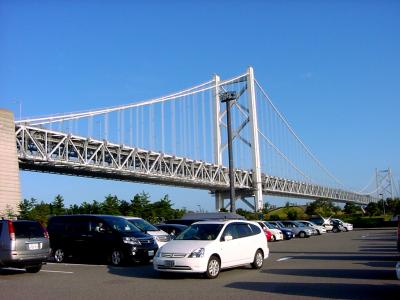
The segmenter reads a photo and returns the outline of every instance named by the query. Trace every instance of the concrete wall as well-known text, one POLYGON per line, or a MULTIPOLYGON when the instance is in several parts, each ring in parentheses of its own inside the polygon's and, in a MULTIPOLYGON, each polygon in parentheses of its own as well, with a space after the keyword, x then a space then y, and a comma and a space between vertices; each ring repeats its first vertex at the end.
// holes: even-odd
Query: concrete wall
POLYGON ((16 144, 14 118, 12 112, 7 110, 0 109, 0 217, 6 215, 11 209, 16 215, 18 212, 18 205, 21 200, 20 183, 16 144))

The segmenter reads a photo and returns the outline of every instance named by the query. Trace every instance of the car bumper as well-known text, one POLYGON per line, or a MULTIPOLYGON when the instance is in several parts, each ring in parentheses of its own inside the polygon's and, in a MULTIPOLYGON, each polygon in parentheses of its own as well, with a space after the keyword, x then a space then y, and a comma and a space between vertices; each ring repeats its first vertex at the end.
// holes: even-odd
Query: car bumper
POLYGON ((134 260, 148 260, 153 258, 156 253, 158 249, 158 247, 150 248, 140 248, 132 246, 134 247, 125 248, 125 254, 129 257, 134 260))
POLYGON ((153 266, 155 270, 165 272, 174 272, 197 273, 202 273, 206 272, 207 266, 208 258, 204 257, 200 258, 169 258, 155 257, 153 260, 153 266))

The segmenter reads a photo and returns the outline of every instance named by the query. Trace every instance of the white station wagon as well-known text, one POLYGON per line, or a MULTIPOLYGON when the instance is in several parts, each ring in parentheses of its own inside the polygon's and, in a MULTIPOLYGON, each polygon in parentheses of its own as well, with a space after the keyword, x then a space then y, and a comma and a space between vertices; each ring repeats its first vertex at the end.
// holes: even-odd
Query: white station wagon
POLYGON ((161 247, 157 252, 153 260, 154 269, 161 272, 173 272, 204 273, 206 277, 212 279, 217 277, 221 269, 234 267, 249 264, 256 269, 261 268, 264 260, 269 256, 269 252, 268 243, 265 234, 261 228, 256 222, 237 220, 225 220, 223 221, 203 221, 194 223, 173 240, 161 247))

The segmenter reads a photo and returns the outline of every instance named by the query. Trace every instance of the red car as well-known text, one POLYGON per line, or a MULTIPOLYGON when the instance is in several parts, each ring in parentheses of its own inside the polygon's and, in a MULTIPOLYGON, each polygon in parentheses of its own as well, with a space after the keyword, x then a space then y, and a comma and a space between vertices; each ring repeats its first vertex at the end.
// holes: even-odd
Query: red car
POLYGON ((268 241, 271 241, 272 236, 272 232, 267 229, 268 228, 263 228, 264 231, 268 241))

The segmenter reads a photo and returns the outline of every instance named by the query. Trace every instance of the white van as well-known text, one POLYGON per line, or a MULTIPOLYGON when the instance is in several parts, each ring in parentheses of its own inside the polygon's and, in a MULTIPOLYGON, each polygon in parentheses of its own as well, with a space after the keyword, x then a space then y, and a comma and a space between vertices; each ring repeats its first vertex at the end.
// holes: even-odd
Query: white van
POLYGON ((236 220, 216 221, 209 220, 194 223, 173 240, 157 250, 156 256, 153 259, 153 263, 154 269, 160 272, 175 272, 198 273, 205 273, 206 277, 212 279, 217 277, 221 269, 229 268, 249 264, 256 269, 261 269, 263 262, 269 255, 269 251, 267 239, 265 233, 257 223, 249 221, 236 220))
POLYGON ((167 243, 167 242, 171 240, 171 238, 169 234, 164 231, 157 228, 153 225, 142 218, 129 216, 124 216, 124 218, 137 227, 142 231, 152 236, 153 236, 157 243, 158 247, 160 247, 167 243))

